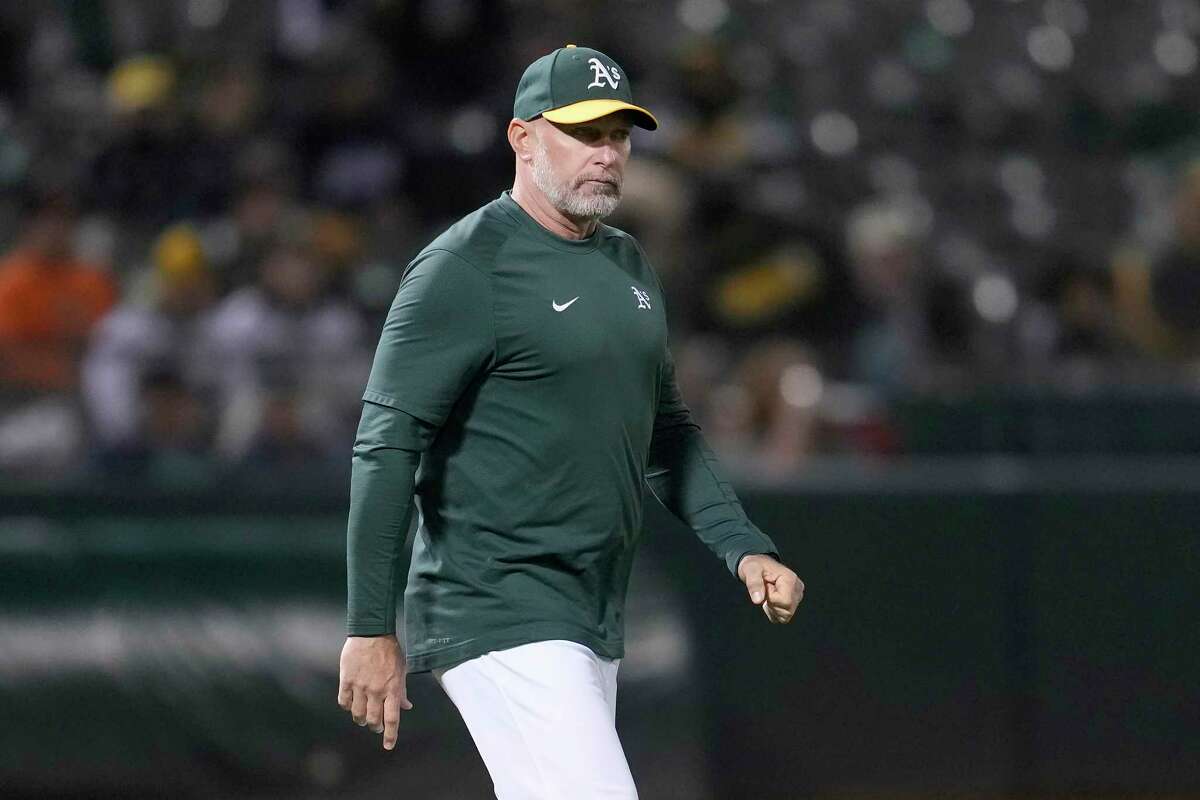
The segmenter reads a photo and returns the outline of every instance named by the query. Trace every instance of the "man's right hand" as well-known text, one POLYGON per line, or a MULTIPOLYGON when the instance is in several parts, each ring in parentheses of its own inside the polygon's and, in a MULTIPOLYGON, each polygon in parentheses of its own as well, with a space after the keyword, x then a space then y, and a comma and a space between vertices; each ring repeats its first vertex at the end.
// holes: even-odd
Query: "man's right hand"
POLYGON ((341 653, 338 705, 350 712, 354 722, 361 726, 368 726, 374 733, 383 733, 383 747, 389 751, 396 745, 400 711, 414 708, 407 698, 406 684, 407 666, 406 658, 395 635, 384 635, 375 637, 348 637, 341 653))

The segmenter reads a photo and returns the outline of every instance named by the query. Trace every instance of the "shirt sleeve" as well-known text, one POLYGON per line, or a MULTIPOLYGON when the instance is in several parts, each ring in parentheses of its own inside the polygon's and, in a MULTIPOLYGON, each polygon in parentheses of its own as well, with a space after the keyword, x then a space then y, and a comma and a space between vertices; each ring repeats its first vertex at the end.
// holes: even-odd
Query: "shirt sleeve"
POLYGON ((658 405, 652 437, 646 481, 654 494, 667 509, 690 527, 712 552, 724 561, 735 577, 740 559, 749 554, 768 554, 779 561, 779 553, 772 540, 749 520, 731 485, 722 473, 716 457, 707 444, 681 396, 675 379, 674 363, 668 350, 660 372, 658 405))
POLYGON ((404 412, 367 401, 364 405, 353 452, 349 512, 347 530, 347 634, 363 636, 390 634, 396 631, 396 602, 404 577, 401 568, 403 547, 411 519, 413 486, 420 456, 436 434, 435 428, 404 412))
POLYGON ((384 325, 363 400, 402 411, 430 424, 440 427, 469 383, 489 365, 496 354, 490 283, 486 276, 465 260, 450 251, 434 250, 421 255, 407 270, 384 325))
POLYGON ((428 448, 465 388, 489 365, 494 353, 490 288, 485 276, 464 260, 446 251, 435 251, 417 260, 407 271, 385 323, 368 383, 353 453, 347 537, 347 634, 367 636, 395 633, 396 599, 403 587, 402 552, 411 517, 414 481, 421 454, 428 448))

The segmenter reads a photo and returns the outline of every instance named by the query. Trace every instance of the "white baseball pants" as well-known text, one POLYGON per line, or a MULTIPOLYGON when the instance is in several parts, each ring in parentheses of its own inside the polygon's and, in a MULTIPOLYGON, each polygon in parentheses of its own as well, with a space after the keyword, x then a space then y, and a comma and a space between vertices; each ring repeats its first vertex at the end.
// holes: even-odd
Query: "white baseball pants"
POLYGON ((617 673, 620 661, 601 658, 584 645, 555 639, 492 652, 434 674, 462 716, 490 774, 498 800, 636 800, 637 794, 615 727, 617 673))

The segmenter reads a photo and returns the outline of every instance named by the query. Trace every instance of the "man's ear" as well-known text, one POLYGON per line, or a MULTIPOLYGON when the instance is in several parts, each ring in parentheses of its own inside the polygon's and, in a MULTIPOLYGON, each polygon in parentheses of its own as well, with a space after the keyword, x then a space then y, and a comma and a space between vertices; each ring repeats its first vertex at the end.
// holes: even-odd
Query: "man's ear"
POLYGON ((507 131, 507 138, 517 158, 527 163, 531 163, 536 143, 536 135, 530 123, 514 117, 510 122, 507 131))

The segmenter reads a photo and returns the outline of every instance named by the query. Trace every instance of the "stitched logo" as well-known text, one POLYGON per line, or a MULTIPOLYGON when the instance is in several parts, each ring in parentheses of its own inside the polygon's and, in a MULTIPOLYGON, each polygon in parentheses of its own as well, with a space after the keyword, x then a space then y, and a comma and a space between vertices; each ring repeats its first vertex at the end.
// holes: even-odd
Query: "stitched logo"
POLYGON ((651 309, 649 294, 639 289, 635 286, 630 286, 637 299, 638 304, 636 309, 651 309))
POLYGON ((598 58, 593 57, 587 61, 594 73, 594 81, 586 88, 603 87, 606 81, 614 89, 616 89, 621 78, 618 68, 614 66, 610 69, 605 66, 598 58))
POLYGON ((565 310, 580 298, 577 296, 569 301, 561 305, 553 300, 552 305, 553 309, 557 312, 561 312, 565 310))

